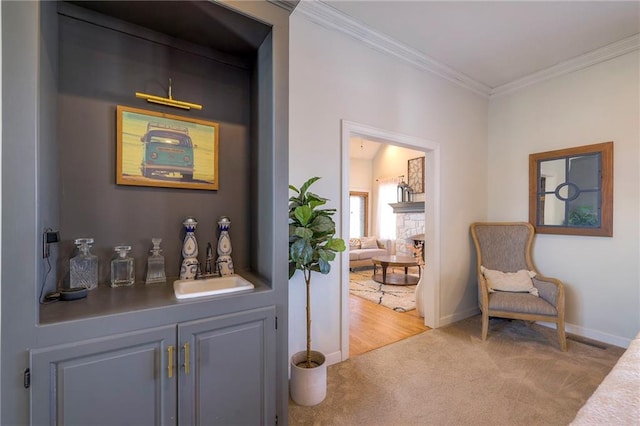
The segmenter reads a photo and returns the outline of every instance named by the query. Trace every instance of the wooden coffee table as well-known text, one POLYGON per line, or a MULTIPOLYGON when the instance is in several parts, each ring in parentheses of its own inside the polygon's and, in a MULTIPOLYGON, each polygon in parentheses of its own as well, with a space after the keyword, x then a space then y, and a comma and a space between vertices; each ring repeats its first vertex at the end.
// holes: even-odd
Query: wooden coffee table
POLYGON ((417 266, 418 265, 414 257, 410 256, 382 255, 384 256, 373 256, 372 261, 374 266, 373 277, 374 281, 384 284, 399 285, 414 285, 418 283, 420 276, 420 268, 418 276, 412 275, 408 275, 408 267, 417 266), (404 267, 404 274, 391 273, 387 274, 387 266, 404 267), (378 264, 381 267, 382 273, 377 273, 377 268, 378 264))

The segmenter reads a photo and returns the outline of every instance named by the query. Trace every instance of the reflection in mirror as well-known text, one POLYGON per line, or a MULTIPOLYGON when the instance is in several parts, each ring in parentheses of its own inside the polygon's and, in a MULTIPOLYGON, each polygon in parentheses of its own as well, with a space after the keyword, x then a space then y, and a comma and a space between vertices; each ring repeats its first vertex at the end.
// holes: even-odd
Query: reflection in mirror
POLYGON ((530 221, 538 233, 612 236, 612 188, 613 142, 530 155, 530 221))
POLYGON ((539 180, 540 184, 539 197, 539 206, 541 213, 538 219, 538 225, 550 225, 600 227, 600 212, 598 195, 600 191, 600 153, 586 155, 570 157, 539 162, 539 180))

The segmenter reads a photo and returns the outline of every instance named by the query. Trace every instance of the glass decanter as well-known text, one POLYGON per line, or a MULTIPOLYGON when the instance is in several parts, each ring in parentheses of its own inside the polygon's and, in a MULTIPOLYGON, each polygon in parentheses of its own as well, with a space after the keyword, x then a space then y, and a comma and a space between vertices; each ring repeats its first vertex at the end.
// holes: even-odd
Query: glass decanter
POLYGON ((77 238, 74 242, 78 248, 79 254, 70 259, 70 279, 69 286, 71 289, 76 288, 84 288, 92 290, 98 287, 98 257, 90 253, 90 248, 94 241, 94 238, 77 238))
POLYGON ((134 259, 128 255, 129 251, 131 250, 131 246, 125 246, 123 245, 114 247, 114 251, 118 254, 115 258, 111 260, 111 287, 116 287, 129 286, 133 285, 135 280, 134 263, 134 259))
POLYGON ((160 248, 161 238, 152 238, 153 247, 147 261, 147 271, 145 284, 160 283, 166 282, 165 263, 164 257, 160 248))

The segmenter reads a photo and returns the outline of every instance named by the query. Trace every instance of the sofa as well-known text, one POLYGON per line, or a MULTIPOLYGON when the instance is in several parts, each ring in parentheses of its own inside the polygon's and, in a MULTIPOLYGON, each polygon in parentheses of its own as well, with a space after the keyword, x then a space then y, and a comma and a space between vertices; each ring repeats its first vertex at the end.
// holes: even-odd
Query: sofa
POLYGON ((374 256, 387 255, 392 254, 392 245, 390 240, 381 240, 375 237, 361 237, 357 238, 353 238, 349 240, 349 266, 350 270, 360 267, 373 267, 372 259, 374 256))
POLYGON ((586 403, 579 411, 570 426, 615 425, 640 425, 640 333, 631 342, 628 348, 613 368, 586 403))

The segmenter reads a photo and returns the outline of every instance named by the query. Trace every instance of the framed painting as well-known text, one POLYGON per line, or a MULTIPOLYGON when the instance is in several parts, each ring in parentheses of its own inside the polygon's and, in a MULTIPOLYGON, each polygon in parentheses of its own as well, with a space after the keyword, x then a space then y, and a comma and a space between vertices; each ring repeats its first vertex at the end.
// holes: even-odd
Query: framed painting
POLYGON ((419 158, 409 159, 408 162, 408 184, 411 189, 413 193, 424 193, 424 169, 425 157, 417 157, 419 158))
POLYGON ((133 108, 118 105, 117 110, 117 132, 116 183, 122 185, 217 190, 219 186, 218 177, 218 158, 219 124, 214 122, 133 108))

